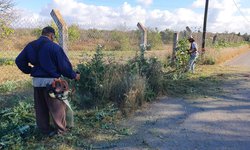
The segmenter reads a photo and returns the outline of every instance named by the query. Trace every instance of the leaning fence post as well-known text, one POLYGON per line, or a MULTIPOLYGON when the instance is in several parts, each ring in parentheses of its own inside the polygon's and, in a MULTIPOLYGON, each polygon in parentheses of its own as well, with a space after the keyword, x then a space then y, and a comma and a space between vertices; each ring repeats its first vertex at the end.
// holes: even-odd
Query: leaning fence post
POLYGON ((59 31, 59 44, 63 49, 66 54, 67 54, 68 50, 68 30, 67 25, 59 11, 60 10, 55 10, 53 8, 50 14, 57 26, 59 31))
POLYGON ((172 64, 176 59, 176 54, 178 42, 178 33, 176 33, 178 32, 174 33, 173 40, 173 46, 172 59, 172 64))
POLYGON ((140 23, 138 23, 137 26, 141 32, 141 36, 140 47, 143 47, 145 50, 147 46, 147 31, 145 27, 140 23))
POLYGON ((141 37, 140 46, 140 50, 141 54, 140 55, 140 59, 143 60, 144 58, 144 51, 146 50, 147 46, 147 31, 145 27, 140 23, 138 23, 137 26, 141 32, 141 37))

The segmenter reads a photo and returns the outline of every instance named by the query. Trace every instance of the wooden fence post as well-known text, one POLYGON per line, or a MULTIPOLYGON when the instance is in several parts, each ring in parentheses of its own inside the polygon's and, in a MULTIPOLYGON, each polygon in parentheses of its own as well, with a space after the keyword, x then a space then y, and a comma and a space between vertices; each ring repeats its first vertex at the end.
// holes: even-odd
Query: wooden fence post
POLYGON ((173 46, 172 59, 172 63, 175 62, 176 58, 176 54, 178 41, 178 33, 176 33, 178 32, 174 33, 173 40, 173 46))
POLYGON ((68 50, 68 29, 67 25, 59 11, 60 10, 55 10, 53 9, 50 14, 57 26, 59 31, 59 44, 63 49, 66 54, 67 54, 68 50))
POLYGON ((137 26, 141 32, 141 35, 140 48, 144 48, 142 49, 146 50, 147 44, 147 31, 145 27, 140 23, 138 23, 137 26))

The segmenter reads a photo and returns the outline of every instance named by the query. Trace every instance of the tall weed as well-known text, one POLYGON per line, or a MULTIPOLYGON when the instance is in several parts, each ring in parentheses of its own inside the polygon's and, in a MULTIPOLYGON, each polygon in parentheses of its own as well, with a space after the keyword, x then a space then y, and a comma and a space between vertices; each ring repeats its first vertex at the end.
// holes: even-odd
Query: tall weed
MULTIPOLYGON (((150 101, 156 97, 161 91, 162 83, 162 67, 160 61, 157 60, 157 58, 151 58, 145 59, 143 54, 138 55, 124 64, 122 63, 116 63, 113 61, 104 61, 103 52, 102 54, 102 49, 99 45, 96 50, 96 53, 90 61, 84 64, 78 65, 78 69, 82 76, 77 86, 81 101, 77 103, 81 105, 81 106, 88 107, 103 105, 107 103, 112 102, 116 104, 125 115, 138 107, 143 104, 143 101, 150 101)), ((144 54, 144 51, 140 52, 144 54)))

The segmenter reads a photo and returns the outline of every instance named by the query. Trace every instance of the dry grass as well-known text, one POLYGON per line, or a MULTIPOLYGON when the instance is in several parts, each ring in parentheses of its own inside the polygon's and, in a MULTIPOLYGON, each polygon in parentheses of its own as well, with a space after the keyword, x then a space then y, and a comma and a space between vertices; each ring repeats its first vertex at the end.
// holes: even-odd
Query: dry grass
POLYGON ((216 63, 216 64, 220 64, 233 58, 238 55, 242 54, 248 51, 249 51, 249 45, 243 45, 238 47, 228 48, 215 49, 209 48, 210 49, 206 50, 206 54, 204 54, 208 57, 210 57, 214 59, 216 63))
MULTIPOLYGON (((27 80, 31 77, 28 75, 23 74, 15 65, 2 65, 0 68, 1 72, 0 73, 0 84, 5 82, 6 81, 14 81, 27 80)), ((112 61, 120 62, 124 62, 128 60, 136 55, 136 51, 105 51, 104 54, 106 57, 104 58, 108 61, 111 61, 108 59, 113 59, 112 61)), ((70 61, 75 68, 77 64, 88 61, 91 59, 95 52, 93 51, 69 51, 68 54, 70 61)), ((167 50, 153 51, 147 51, 146 53, 146 57, 150 57, 153 56, 157 57, 161 59, 165 59, 170 53, 171 55, 171 50, 168 48, 167 50)), ((1 53, 0 58, 6 58, 14 60, 19 53, 21 51, 17 51, 11 50, 13 51, 5 51, 1 53)))
POLYGON ((9 65, 5 66, 0 66, 0 85, 6 82, 7 81, 22 81, 29 80, 30 78, 30 76, 21 72, 16 66, 12 65, 9 65))
MULTIPOLYGON (((244 53, 249 50, 249 45, 243 45, 243 46, 232 48, 225 48, 217 50, 215 49, 208 49, 205 54, 209 56, 209 57, 213 57, 216 61, 216 63, 221 63, 231 59, 236 56, 240 54, 244 53)), ((1 84, 7 81, 17 81, 26 80, 30 79, 29 75, 22 74, 15 65, 9 65, 3 66, 5 65, 1 66, 0 67, 0 84, 1 84)), ((71 61, 74 67, 76 67, 76 65, 80 63, 85 62, 91 59, 95 52, 93 51, 69 51, 68 53, 70 61, 71 61)), ((113 61, 123 62, 128 60, 136 55, 136 51, 105 51, 104 54, 106 56, 107 61, 110 61, 107 59, 113 59, 113 61)), ((163 48, 166 50, 160 50, 156 51, 152 50, 150 51, 146 51, 145 56, 148 57, 157 57, 162 61, 166 60, 168 56, 171 56, 172 52, 172 45, 168 45, 163 48)), ((12 59, 14 60, 20 51, 3 51, 5 52, 1 53, 0 58, 7 58, 12 59)))
POLYGON ((131 114, 136 110, 138 109, 138 107, 142 106, 144 99, 144 97, 146 89, 146 80, 143 78, 139 76, 138 76, 133 83, 133 84, 129 90, 125 95, 125 98, 124 103, 122 108, 123 114, 127 116, 131 114))

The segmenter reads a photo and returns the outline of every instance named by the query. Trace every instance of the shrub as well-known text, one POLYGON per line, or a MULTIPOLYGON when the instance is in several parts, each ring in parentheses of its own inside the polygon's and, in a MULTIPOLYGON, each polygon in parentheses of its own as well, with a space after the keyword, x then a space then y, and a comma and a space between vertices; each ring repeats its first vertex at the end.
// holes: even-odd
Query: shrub
POLYGON ((12 34, 14 33, 14 29, 10 28, 6 23, 6 22, 3 21, 1 17, 0 20, 0 38, 6 38, 12 34))
MULTIPOLYGON (((138 74, 143 77, 147 80, 147 84, 151 90, 157 95, 160 91, 161 93, 161 82, 163 74, 162 69, 162 65, 160 61, 155 57, 153 57, 145 59, 143 55, 139 55, 141 56, 136 56, 134 59, 129 61, 127 65, 127 70, 132 74, 138 74)), ((144 53, 143 51, 142 53, 144 53)))
POLYGON ((146 84, 146 79, 141 76, 137 75, 135 75, 129 82, 130 85, 128 89, 124 94, 125 96, 123 100, 121 101, 120 102, 119 107, 122 112, 125 116, 129 115, 130 113, 135 111, 138 107, 142 105, 145 100, 146 84))
POLYGON ((170 30, 171 29, 167 29, 165 30, 160 32, 161 38, 164 44, 172 44, 173 41, 174 31, 170 30))
POLYGON ((0 66, 3 65, 14 65, 15 63, 13 59, 7 58, 0 58, 0 66))
POLYGON ((1 120, 0 129, 1 127, 0 134, 0 141, 1 145, 0 146, 7 147, 12 150, 12 148, 8 146, 22 145, 23 139, 27 136, 27 132, 31 132, 33 130, 29 127, 34 126, 35 120, 33 113, 33 107, 31 104, 23 102, 19 102, 18 105, 10 109, 5 109, 0 111, 0 122, 1 120))
POLYGON ((77 67, 82 76, 81 75, 81 80, 80 80, 78 85, 77 86, 80 92, 81 97, 85 97, 85 105, 88 107, 90 107, 98 103, 97 101, 100 101, 102 97, 102 91, 101 91, 103 79, 105 72, 106 68, 106 64, 104 64, 102 50, 101 52, 102 47, 100 46, 98 46, 96 52, 96 53, 90 62, 88 62, 85 64, 79 64, 77 67))
POLYGON ((37 37, 37 38, 41 36, 42 30, 42 28, 36 28, 32 30, 31 34, 37 37))
POLYGON ((70 27, 69 25, 68 31, 69 41, 76 41, 80 39, 80 33, 81 35, 80 28, 76 25, 71 25, 70 27))
POLYGON ((159 95, 157 94, 163 91, 161 91, 162 87, 162 82, 163 78, 162 65, 160 61, 155 57, 153 58, 149 58, 147 62, 147 67, 144 68, 145 77, 146 77, 148 85, 150 89, 150 91, 152 90, 156 95, 154 96, 159 95))
POLYGON ((81 74, 81 78, 77 85, 81 101, 82 102, 76 102, 80 105, 86 107, 90 107, 102 105, 112 102, 116 104, 125 115, 134 110, 141 105, 142 105, 144 100, 150 101, 154 99, 161 91, 162 83, 162 76, 163 76, 161 68, 162 68, 161 63, 155 58, 144 59, 143 54, 135 57, 125 64, 121 64, 117 63, 111 61, 105 62, 102 52, 102 47, 98 46, 95 54, 91 61, 90 61, 85 64, 79 64, 78 69, 81 74))
POLYGON ((175 66, 176 64, 176 69, 180 69, 181 70, 185 69, 188 64, 189 57, 189 53, 188 55, 187 50, 189 50, 189 46, 188 42, 186 38, 185 38, 183 39, 182 39, 178 41, 178 45, 176 55, 176 61, 175 66))
POLYGON ((121 51, 125 50, 129 50, 131 49, 129 37, 127 33, 120 31, 111 31, 111 40, 113 41, 114 45, 113 49, 110 50, 121 50, 121 51))
POLYGON ((217 62, 216 61, 214 57, 205 55, 204 57, 200 59, 200 63, 203 65, 213 65, 217 62))
POLYGON ((163 43, 161 35, 158 31, 157 29, 153 30, 152 29, 148 31, 148 44, 150 44, 150 49, 158 50, 163 48, 163 43))

